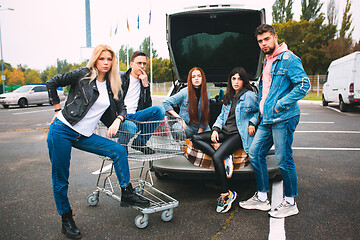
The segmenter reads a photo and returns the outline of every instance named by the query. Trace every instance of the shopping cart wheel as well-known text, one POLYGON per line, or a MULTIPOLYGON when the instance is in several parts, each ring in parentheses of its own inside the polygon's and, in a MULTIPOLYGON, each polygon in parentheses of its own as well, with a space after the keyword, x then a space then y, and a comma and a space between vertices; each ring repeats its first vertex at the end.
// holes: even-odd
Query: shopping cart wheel
POLYGON ((135 223, 137 227, 141 229, 146 227, 148 224, 148 215, 146 214, 142 215, 138 215, 135 219, 135 223))
POLYGON ((136 186, 134 189, 135 193, 140 194, 138 195, 143 195, 143 188, 139 186, 136 186))
POLYGON ((97 205, 99 201, 98 194, 93 194, 95 193, 91 194, 90 194, 87 199, 88 204, 91 206, 95 206, 97 205))
POLYGON ((170 209, 163 211, 161 215, 161 219, 166 222, 170 221, 173 217, 173 209, 170 209))

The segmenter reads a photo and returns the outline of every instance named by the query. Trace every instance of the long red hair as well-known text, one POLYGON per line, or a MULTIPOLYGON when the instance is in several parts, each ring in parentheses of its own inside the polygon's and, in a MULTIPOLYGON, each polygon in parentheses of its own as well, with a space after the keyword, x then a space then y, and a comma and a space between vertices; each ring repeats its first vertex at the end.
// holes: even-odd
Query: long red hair
POLYGON ((188 91, 189 105, 188 104, 189 115, 190 121, 196 124, 199 124, 198 115, 198 103, 195 92, 195 89, 192 82, 192 75, 193 71, 197 70, 200 71, 202 79, 201 84, 201 88, 200 93, 202 106, 201 107, 201 120, 200 118, 201 123, 205 126, 207 126, 209 122, 209 101, 207 91, 206 78, 204 73, 202 69, 198 67, 193 67, 189 72, 187 82, 188 91))

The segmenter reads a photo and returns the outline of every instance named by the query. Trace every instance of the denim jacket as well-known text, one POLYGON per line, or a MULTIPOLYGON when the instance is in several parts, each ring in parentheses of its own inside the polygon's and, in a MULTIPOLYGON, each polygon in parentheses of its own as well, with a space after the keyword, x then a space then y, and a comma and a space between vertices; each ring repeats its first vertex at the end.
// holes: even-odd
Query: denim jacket
MULTIPOLYGON (((279 54, 273 63, 271 69, 271 84, 268 95, 265 100, 262 119, 262 124, 270 124, 282 121, 298 115, 300 115, 300 109, 297 101, 306 96, 310 89, 310 82, 303 68, 300 58, 288 50, 279 54), (275 107, 279 112, 275 113, 275 107)), ((259 89, 259 101, 261 100, 263 87, 262 80, 260 80, 259 89)))
MULTIPOLYGON (((181 90, 176 94, 168 98, 162 103, 164 108, 166 112, 170 110, 174 110, 173 106, 177 105, 180 107, 179 116, 184 120, 187 125, 190 125, 190 120, 188 106, 189 99, 188 98, 188 88, 185 88, 181 90)), ((201 105, 202 99, 200 98, 198 106, 198 118, 200 123, 199 128, 201 128, 205 129, 209 126, 204 126, 201 122, 201 105)), ((210 96, 208 92, 208 99, 210 99, 210 96)), ((192 125, 194 124, 193 122, 192 125)))
MULTIPOLYGON (((235 116, 237 128, 241 137, 244 150, 245 150, 247 153, 253 140, 253 136, 250 136, 248 132, 249 122, 253 123, 255 126, 259 124, 258 115, 259 108, 258 102, 258 98, 256 94, 251 91, 246 91, 240 98, 237 103, 235 111, 235 116)), ((222 129, 222 127, 225 123, 228 117, 231 106, 231 102, 228 104, 222 106, 222 109, 213 126, 222 129)))

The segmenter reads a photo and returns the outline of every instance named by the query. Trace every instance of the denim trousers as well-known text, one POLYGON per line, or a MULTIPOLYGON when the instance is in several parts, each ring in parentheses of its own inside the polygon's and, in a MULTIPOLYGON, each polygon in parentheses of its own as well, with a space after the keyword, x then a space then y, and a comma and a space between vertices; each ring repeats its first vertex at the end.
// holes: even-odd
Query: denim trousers
MULTIPOLYGON (((178 139, 182 139, 187 138, 189 139, 193 137, 193 135, 197 134, 199 130, 199 125, 192 124, 192 123, 186 125, 186 129, 184 131, 183 127, 180 123, 176 122, 172 127, 172 130, 179 136, 178 139)), ((210 131, 211 130, 208 125, 203 131, 204 132, 210 131)))
MULTIPOLYGON (((138 138, 141 142, 146 143, 150 138, 152 134, 158 126, 160 122, 152 124, 138 124, 131 121, 125 120, 125 122, 120 125, 119 129, 120 133, 119 134, 119 138, 118 142, 123 145, 126 145, 135 134, 140 131, 138 138)), ((160 105, 156 105, 137 112, 133 114, 127 114, 126 118, 132 120, 140 122, 157 121, 163 120, 165 115, 165 109, 160 105)))
POLYGON ((129 185, 130 181, 129 165, 125 148, 121 145, 109 139, 93 134, 89 137, 86 137, 78 133, 56 118, 55 120, 51 125, 48 134, 47 141, 50 160, 52 164, 52 180, 54 197, 57 210, 60 215, 72 209, 71 208, 67 194, 69 182, 68 183, 71 154, 72 147, 88 152, 103 156, 110 157, 113 161, 113 165, 121 188, 129 185))
POLYGON ((300 118, 299 115, 286 120, 272 124, 264 124, 260 123, 249 151, 250 161, 253 166, 257 184, 257 191, 262 192, 269 192, 269 179, 266 160, 266 157, 271 147, 274 145, 275 149, 275 157, 283 179, 285 197, 293 197, 297 196, 297 178, 292 148, 293 138, 295 130, 300 118))

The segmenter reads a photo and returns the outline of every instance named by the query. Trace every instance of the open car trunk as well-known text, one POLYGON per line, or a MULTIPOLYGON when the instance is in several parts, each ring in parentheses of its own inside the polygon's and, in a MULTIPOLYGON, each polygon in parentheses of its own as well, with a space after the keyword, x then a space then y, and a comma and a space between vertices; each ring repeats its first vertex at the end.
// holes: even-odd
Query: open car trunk
MULTIPOLYGON (((212 5, 187 8, 182 11, 174 12, 167 15, 167 41, 170 54, 175 68, 176 80, 172 89, 168 95, 176 94, 180 89, 186 86, 188 72, 195 66, 203 69, 205 74, 208 85, 208 90, 211 95, 210 104, 210 120, 209 125, 212 126, 221 110, 222 103, 217 96, 213 96, 213 92, 216 94, 219 90, 213 88, 209 91, 209 85, 226 87, 228 75, 232 69, 239 66, 244 67, 253 83, 255 88, 255 81, 260 77, 261 65, 263 55, 257 43, 254 33, 256 29, 260 24, 265 23, 265 9, 245 7, 244 5, 212 5)), ((161 177, 168 176, 178 178, 216 178, 214 170, 192 165, 184 156, 177 156, 172 158, 154 161, 152 169, 157 177, 161 177)), ((253 169, 250 163, 248 166, 234 171, 233 178, 253 177, 253 169)), ((267 157, 269 176, 271 178, 275 177, 279 172, 274 156, 272 155, 267 157)))
POLYGON ((181 82, 186 82, 188 73, 190 69, 196 66, 204 70, 208 82, 226 82, 229 73, 234 67, 241 66, 245 68, 251 80, 257 80, 259 76, 261 67, 261 62, 263 57, 254 34, 256 27, 265 22, 265 10, 245 8, 241 5, 212 5, 214 6, 193 7, 181 12, 172 13, 167 15, 167 39, 169 51, 174 64, 177 79, 181 82))

